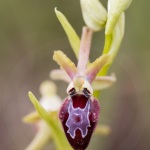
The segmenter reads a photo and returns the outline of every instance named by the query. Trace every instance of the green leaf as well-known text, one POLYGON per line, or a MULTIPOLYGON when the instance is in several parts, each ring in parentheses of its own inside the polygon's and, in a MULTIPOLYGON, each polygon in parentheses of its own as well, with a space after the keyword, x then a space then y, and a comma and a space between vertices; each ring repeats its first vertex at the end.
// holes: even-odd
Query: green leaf
POLYGON ((42 119, 48 124, 51 130, 53 139, 54 139, 56 146, 57 150, 72 150, 72 149, 69 144, 62 129, 61 128, 61 127, 59 123, 57 118, 56 120, 56 116, 54 119, 54 116, 50 116, 50 115, 41 105, 36 98, 32 93, 33 92, 29 92, 29 94, 28 94, 30 99, 34 106, 37 111, 42 119))
POLYGON ((78 58, 79 51, 80 45, 80 39, 75 31, 71 25, 68 21, 66 17, 59 11, 58 12, 57 8, 55 8, 55 12, 57 17, 66 33, 71 46, 74 52, 76 57, 78 58))

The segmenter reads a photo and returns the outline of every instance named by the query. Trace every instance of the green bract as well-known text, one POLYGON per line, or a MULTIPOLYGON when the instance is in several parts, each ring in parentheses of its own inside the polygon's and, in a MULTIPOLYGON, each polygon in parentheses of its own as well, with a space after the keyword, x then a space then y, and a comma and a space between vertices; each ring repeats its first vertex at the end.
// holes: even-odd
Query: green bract
POLYGON ((62 13, 55 8, 55 12, 57 17, 61 24, 63 28, 66 33, 71 46, 77 58, 78 58, 79 49, 80 45, 80 40, 77 34, 66 18, 62 13))
POLYGON ((65 150, 72 150, 72 149, 68 143, 68 141, 67 141, 63 132, 61 128, 60 129, 60 124, 58 123, 57 118, 54 118, 51 116, 50 115, 41 105, 36 98, 32 93, 33 92, 29 92, 29 97, 35 108, 38 113, 43 120, 47 123, 50 128, 52 132, 52 136, 55 142, 57 149, 58 150, 64 150, 65 147, 65 150))

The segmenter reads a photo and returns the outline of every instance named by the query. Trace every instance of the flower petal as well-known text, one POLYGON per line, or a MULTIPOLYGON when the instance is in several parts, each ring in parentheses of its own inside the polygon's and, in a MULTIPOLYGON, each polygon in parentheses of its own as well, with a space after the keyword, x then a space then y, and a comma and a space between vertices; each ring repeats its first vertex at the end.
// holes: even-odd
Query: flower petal
POLYGON ((24 117, 23 117, 22 121, 25 123, 30 124, 36 123, 37 122, 41 119, 39 115, 36 111, 30 113, 29 114, 24 117))
POLYGON ((67 73, 71 79, 73 79, 77 73, 77 69, 75 65, 62 51, 58 50, 59 51, 54 51, 53 60, 55 60, 67 73))
POLYGON ((94 90, 101 90, 105 89, 109 87, 116 81, 116 78, 113 74, 112 76, 97 76, 93 82, 92 81, 92 86, 94 90))
POLYGON ((104 54, 103 55, 96 59, 93 63, 89 64, 88 68, 87 69, 85 75, 86 73, 87 80, 91 83, 95 78, 97 74, 106 64, 110 63, 110 55, 104 54))
POLYGON ((71 82, 71 80, 67 73, 63 70, 61 69, 54 69, 56 70, 52 70, 49 75, 51 79, 56 80, 61 80, 66 82, 69 83, 71 82))
POLYGON ((107 125, 97 125, 96 129, 95 130, 94 134, 105 135, 109 135, 111 131, 111 128, 107 125))

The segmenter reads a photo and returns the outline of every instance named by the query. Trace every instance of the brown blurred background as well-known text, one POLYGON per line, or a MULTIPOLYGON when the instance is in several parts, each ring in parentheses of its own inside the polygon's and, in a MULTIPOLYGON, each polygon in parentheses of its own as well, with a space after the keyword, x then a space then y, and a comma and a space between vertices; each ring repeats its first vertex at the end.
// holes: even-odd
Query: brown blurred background
MULTIPOLYGON (((27 94, 30 89, 39 99, 39 86, 42 81, 49 78, 49 71, 59 66, 52 60, 53 50, 61 49, 72 59, 76 62, 75 56, 72 51, 66 36, 54 13, 54 7, 63 12, 71 23, 79 35, 81 34, 81 29, 84 24, 81 13, 79 0, 0 0, 0 150, 23 150, 29 143, 34 136, 35 132, 31 126, 23 124, 21 120, 22 117, 34 109, 28 98, 27 94)), ((92 140, 87 150, 150 150, 150 96, 149 92, 150 84, 150 34, 150 1, 148 0, 143 1, 137 0, 132 2, 131 6, 126 13, 126 30, 124 39, 118 55, 112 67, 110 72, 115 72, 118 80, 114 86, 103 92, 100 98, 101 108, 102 106, 100 123, 109 125, 113 132, 108 136, 93 136, 92 140)), ((90 57, 93 61, 97 56, 101 54, 104 42, 104 31, 99 33, 95 33, 90 57)), ((56 81, 56 84, 59 85, 59 94, 63 99, 66 95, 65 90, 68 84, 56 81)), ((53 149, 54 148, 51 142, 44 150, 53 149)), ((102 0, 103 3, 106 7, 106 1, 102 0)))

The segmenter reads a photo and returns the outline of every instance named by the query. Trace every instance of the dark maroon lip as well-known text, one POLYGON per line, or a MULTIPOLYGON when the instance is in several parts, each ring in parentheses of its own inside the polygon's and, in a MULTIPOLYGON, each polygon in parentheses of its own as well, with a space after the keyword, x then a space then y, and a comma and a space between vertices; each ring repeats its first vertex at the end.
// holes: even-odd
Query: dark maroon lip
POLYGON ((89 99, 88 97, 87 97, 83 94, 77 94, 73 96, 71 96, 72 103, 73 101, 73 106, 74 108, 78 108, 79 107, 83 109, 84 108, 86 104, 89 99))
POLYGON ((62 105, 62 106, 59 113, 59 117, 62 123, 63 128, 67 138, 71 146, 76 150, 85 150, 88 145, 91 138, 93 132, 96 126, 98 119, 100 108, 98 101, 95 98, 91 97, 92 98, 87 97, 83 94, 75 94, 75 95, 67 97, 62 105))

